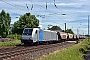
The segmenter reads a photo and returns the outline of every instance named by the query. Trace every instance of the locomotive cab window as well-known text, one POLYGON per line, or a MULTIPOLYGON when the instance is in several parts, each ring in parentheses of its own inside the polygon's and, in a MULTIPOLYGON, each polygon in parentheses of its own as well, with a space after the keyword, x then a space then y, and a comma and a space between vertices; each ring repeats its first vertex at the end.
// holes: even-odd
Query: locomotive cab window
POLYGON ((23 35, 32 35, 32 33, 33 29, 25 29, 23 33, 23 35))
POLYGON ((37 29, 35 33, 37 34, 37 29))

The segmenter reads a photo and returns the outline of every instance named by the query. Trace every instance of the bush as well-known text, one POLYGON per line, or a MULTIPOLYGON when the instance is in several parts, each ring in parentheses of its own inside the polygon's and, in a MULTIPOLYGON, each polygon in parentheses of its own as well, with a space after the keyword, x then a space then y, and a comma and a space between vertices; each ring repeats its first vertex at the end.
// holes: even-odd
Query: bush
POLYGON ((84 48, 80 48, 79 51, 84 54, 86 54, 86 52, 84 48))
POLYGON ((17 40, 15 39, 21 40, 21 35, 17 34, 11 34, 6 37, 8 38, 14 39, 17 40))

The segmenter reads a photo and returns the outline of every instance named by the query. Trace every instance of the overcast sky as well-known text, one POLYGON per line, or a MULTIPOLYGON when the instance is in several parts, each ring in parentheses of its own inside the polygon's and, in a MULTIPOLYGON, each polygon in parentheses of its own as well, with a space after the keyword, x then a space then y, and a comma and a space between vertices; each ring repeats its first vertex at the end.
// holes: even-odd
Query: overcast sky
POLYGON ((0 0, 0 11, 1 13, 2 9, 9 13, 10 13, 11 19, 12 17, 11 24, 15 24, 13 23, 19 19, 15 17, 21 17, 19 16, 29 12, 37 17, 38 20, 39 18, 40 24, 41 26, 42 24, 42 28, 46 28, 47 30, 48 25, 56 25, 61 27, 61 29, 64 29, 64 23, 68 24, 67 25, 67 28, 70 29, 72 29, 76 35, 77 33, 77 29, 79 29, 79 34, 85 34, 89 33, 87 32, 88 28, 87 30, 88 26, 87 27, 88 23, 88 15, 90 15, 90 0, 0 0), (66 14, 67 15, 62 15, 62 14, 66 14), (47 5, 47 9, 46 7, 47 5))

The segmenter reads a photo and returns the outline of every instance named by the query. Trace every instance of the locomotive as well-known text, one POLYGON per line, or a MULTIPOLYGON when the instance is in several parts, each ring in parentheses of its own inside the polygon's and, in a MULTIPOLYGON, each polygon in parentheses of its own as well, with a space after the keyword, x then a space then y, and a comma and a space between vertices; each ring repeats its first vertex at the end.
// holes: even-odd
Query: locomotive
POLYGON ((56 31, 44 30, 43 30, 39 28, 26 28, 23 30, 21 42, 25 44, 29 42, 30 43, 42 42, 47 41, 51 41, 58 40, 58 36, 56 31))

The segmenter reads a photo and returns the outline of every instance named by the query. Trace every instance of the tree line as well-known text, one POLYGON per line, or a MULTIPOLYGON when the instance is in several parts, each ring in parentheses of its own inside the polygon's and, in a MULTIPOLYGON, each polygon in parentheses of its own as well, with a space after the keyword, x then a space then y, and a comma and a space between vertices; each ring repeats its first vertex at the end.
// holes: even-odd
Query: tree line
MULTIPOLYGON (((34 16, 36 15, 32 15, 29 13, 27 13, 22 16, 20 16, 19 20, 18 20, 15 22, 13 27, 12 28, 12 34, 18 33, 16 34, 22 34, 24 28, 32 28, 40 26, 39 25, 39 20, 34 16)), ((6 13, 3 9, 0 14, 0 36, 5 37, 10 34, 10 28, 11 18, 9 13, 6 13)))
POLYGON ((61 29, 59 26, 52 26, 50 29, 48 26, 48 30, 60 30, 64 32, 73 34, 75 33, 71 30, 73 29, 67 29, 66 31, 61 29))
MULTIPOLYGON (((14 26, 12 28, 12 34, 18 33, 16 34, 22 34, 24 28, 32 28, 40 26, 39 25, 39 20, 34 16, 36 15, 32 15, 29 13, 27 13, 25 14, 21 16, 20 15, 19 21, 18 19, 15 23, 14 21, 14 26)), ((0 36, 5 37, 10 34, 10 28, 11 18, 9 13, 6 13, 3 9, 0 14, 0 36)), ((58 26, 53 26, 50 28, 47 29, 49 30, 63 30, 58 26)), ((70 33, 68 32, 72 33, 74 32, 70 29, 68 29, 64 32, 67 32, 70 33)))
POLYGON ((0 14, 0 34, 2 37, 6 37, 9 33, 11 20, 10 14, 5 12, 3 9, 0 14))

